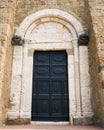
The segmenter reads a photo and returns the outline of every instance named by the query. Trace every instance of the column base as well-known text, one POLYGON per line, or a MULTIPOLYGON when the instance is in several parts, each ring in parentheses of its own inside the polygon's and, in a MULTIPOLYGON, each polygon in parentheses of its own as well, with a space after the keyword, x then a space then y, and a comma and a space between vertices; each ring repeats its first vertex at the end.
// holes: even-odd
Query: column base
POLYGON ((94 124, 93 117, 87 117, 81 116, 79 117, 73 117, 73 125, 93 125, 94 124))
POLYGON ((18 118, 16 119, 7 119, 6 124, 9 125, 17 125, 30 124, 31 123, 31 119, 29 118, 18 118))
POLYGON ((5 125, 6 117, 6 112, 4 106, 1 105, 0 108, 0 125, 1 127, 4 123, 5 125))

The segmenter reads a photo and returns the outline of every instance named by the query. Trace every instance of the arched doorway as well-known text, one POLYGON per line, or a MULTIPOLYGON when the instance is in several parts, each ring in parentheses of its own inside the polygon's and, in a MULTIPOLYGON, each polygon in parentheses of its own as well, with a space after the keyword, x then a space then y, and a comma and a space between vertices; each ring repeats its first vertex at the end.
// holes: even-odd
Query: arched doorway
POLYGON ((67 55, 68 67, 68 77, 69 109, 69 119, 72 125, 74 120, 86 118, 91 118, 93 114, 91 107, 90 96, 89 79, 88 68, 89 70, 88 63, 88 52, 87 47, 78 48, 77 41, 78 43, 78 35, 84 33, 83 29, 79 21, 71 15, 66 12, 55 9, 46 9, 35 13, 29 16, 24 20, 19 28, 15 34, 20 36, 25 40, 25 44, 22 46, 15 46, 14 49, 14 55, 12 71, 11 93, 11 101, 12 107, 8 112, 8 119, 17 119, 18 117, 21 119, 30 119, 31 121, 32 114, 31 116, 32 96, 32 87, 33 65, 33 55, 38 51, 66 51, 67 55), (86 71, 85 69, 82 73, 81 68, 84 64, 86 67, 86 71), (84 81, 84 86, 82 81, 83 77, 87 77, 87 82, 84 81), (87 90, 85 94, 83 90, 87 90), (83 55, 83 52, 87 54, 83 55), (82 53, 83 56, 81 56, 82 53))

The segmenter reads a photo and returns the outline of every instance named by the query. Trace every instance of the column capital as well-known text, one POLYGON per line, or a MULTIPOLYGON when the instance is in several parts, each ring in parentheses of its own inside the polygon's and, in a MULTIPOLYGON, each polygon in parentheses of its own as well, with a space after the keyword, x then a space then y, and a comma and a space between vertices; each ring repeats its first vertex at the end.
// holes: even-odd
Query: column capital
POLYGON ((74 49, 73 48, 71 49, 67 49, 66 51, 68 55, 74 55, 74 49))
POLYGON ((33 56, 35 52, 34 48, 30 48, 29 50, 28 48, 28 56, 33 56))
POLYGON ((78 46, 87 46, 89 42, 89 36, 87 34, 83 33, 84 34, 79 35, 78 40, 78 46))
POLYGON ((17 45, 21 46, 24 45, 24 39, 21 38, 23 37, 16 35, 15 34, 12 38, 11 43, 13 45, 17 45))

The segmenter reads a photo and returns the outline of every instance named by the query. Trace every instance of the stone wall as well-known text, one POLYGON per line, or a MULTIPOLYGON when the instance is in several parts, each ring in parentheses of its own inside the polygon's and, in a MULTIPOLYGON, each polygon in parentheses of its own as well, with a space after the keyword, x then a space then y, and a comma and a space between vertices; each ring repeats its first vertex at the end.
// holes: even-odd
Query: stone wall
POLYGON ((24 0, 16 0, 16 3, 15 0, 0 0, 0 123, 4 122, 6 118, 6 109, 8 108, 9 102, 9 96, 11 77, 12 56, 13 47, 12 49, 11 42, 11 38, 13 34, 13 29, 17 29, 22 21, 23 21, 25 17, 40 10, 45 9, 51 9, 49 8, 55 9, 59 9, 68 12, 78 19, 79 19, 85 30, 87 30, 87 26, 88 24, 90 40, 89 47, 89 51, 90 71, 91 76, 92 96, 92 101, 94 113, 94 118, 96 123, 101 124, 104 126, 104 0, 85 0, 85 4, 83 0, 24 0), (13 25, 14 17, 14 11, 15 13, 15 25, 13 25), (15 28, 12 27, 15 26, 15 28))
POLYGON ((104 1, 102 0, 86 0, 86 6, 87 14, 86 21, 88 21, 89 29, 90 40, 89 47, 89 51, 90 69, 91 80, 92 94, 92 99, 93 109, 95 114, 94 115, 95 123, 104 125, 104 1))
POLYGON ((6 110, 9 104, 8 105, 9 99, 8 101, 9 97, 10 86, 11 72, 12 56, 11 38, 12 37, 13 29, 13 21, 14 13, 13 15, 14 9, 14 0, 0 0, 0 124, 5 121, 6 117, 6 110))

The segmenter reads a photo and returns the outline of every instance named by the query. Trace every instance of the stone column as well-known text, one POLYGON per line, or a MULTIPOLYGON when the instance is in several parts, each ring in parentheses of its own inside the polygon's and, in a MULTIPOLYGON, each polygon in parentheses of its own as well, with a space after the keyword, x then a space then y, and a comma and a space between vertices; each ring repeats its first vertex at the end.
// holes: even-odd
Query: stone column
POLYGON ((69 96, 69 115, 70 119, 69 119, 72 125, 73 123, 73 117, 75 116, 76 112, 76 100, 75 96, 76 98, 75 93, 75 77, 74 72, 75 74, 74 69, 74 60, 73 49, 69 49, 67 50, 68 58, 68 82, 69 96))
POLYGON ((85 34, 83 34, 79 36, 78 44, 79 46, 79 63, 80 75, 80 79, 81 95, 81 111, 82 109, 81 114, 82 118, 81 123, 84 124, 90 124, 92 123, 91 119, 93 115, 92 109, 91 106, 91 94, 90 81, 89 68, 88 53, 88 45, 87 47, 89 39, 87 35, 85 34))
POLYGON ((25 41, 25 43, 23 53, 23 65, 22 76, 23 74, 22 80, 22 84, 21 99, 21 108, 20 117, 25 119, 26 120, 28 119, 29 122, 31 119, 31 109, 32 93, 32 79, 33 73, 32 75, 33 71, 33 54, 34 50, 33 52, 34 49, 29 49, 28 45, 28 41, 25 41))
POLYGON ((20 115, 20 101, 21 93, 22 77, 22 57, 23 59, 22 54, 22 48, 23 50, 22 46, 14 46, 13 62, 12 69, 12 73, 11 86, 10 101, 11 108, 8 112, 8 117, 11 119, 9 120, 14 119, 15 119, 19 117, 20 115))
POLYGON ((75 124, 80 124, 81 122, 82 108, 81 95, 81 91, 80 78, 80 74, 79 59, 79 55, 78 46, 77 44, 78 40, 77 38, 72 40, 73 50, 69 51, 71 50, 66 51, 68 52, 68 62, 69 82, 70 94, 74 91, 74 95, 68 95, 71 97, 69 98, 74 98, 74 100, 71 100, 70 103, 71 107, 70 105, 71 108, 69 108, 73 110, 72 111, 70 110, 72 116, 70 117, 72 117, 71 120, 71 125, 72 123, 75 124), (70 81, 71 79, 71 83, 70 81), (74 106, 74 108, 72 107, 74 106), (74 102, 74 105, 73 104, 74 102), (74 110, 74 113, 73 111, 74 110))
POLYGON ((74 64, 75 74, 74 72, 75 76, 75 86, 76 100, 76 116, 75 114, 74 119, 80 118, 81 116, 82 111, 81 113, 82 109, 81 108, 82 103, 81 105, 81 90, 80 86, 81 88, 80 83, 80 76, 79 61, 79 57, 78 44, 77 46, 78 39, 76 39, 71 42, 73 42, 73 46, 74 50, 73 49, 74 53, 74 62, 73 66, 74 64))

